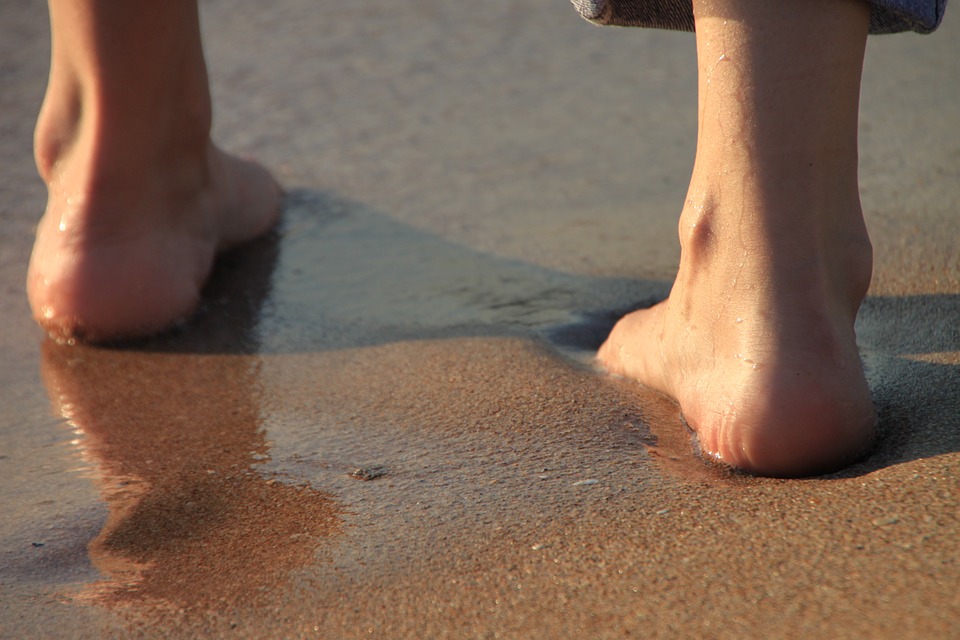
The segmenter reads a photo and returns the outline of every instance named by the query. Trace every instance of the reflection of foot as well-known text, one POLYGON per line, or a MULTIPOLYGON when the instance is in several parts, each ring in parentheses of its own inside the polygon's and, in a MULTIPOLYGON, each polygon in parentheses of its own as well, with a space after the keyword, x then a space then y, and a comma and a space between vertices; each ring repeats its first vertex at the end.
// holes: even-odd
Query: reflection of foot
POLYGON ((205 151, 184 159, 166 160, 162 166, 124 172, 97 171, 98 164, 81 157, 77 149, 63 162, 45 167, 41 158, 41 171, 50 188, 47 210, 40 223, 29 269, 27 289, 36 320, 57 339, 105 340, 145 335, 159 331, 188 316, 195 308, 217 252, 261 234, 273 225, 279 213, 280 189, 262 166, 230 157, 209 143, 205 151))
POLYGON ((118 609, 132 606, 138 615, 195 616, 209 622, 212 614, 282 602, 294 587, 293 576, 316 562, 324 540, 341 532, 340 508, 328 494, 283 483, 260 473, 255 465, 270 453, 261 419, 259 371, 248 358, 237 354, 144 354, 127 350, 62 346, 46 340, 41 345, 41 374, 56 411, 82 436, 73 442, 91 467, 108 514, 101 531, 87 546, 91 564, 101 572, 101 580, 83 585, 75 595, 78 600, 118 609), (136 398, 136 402, 116 402, 118 396, 136 398))
POLYGON ((745 227, 723 227, 709 207, 689 208, 681 219, 683 253, 679 273, 669 299, 653 307, 629 314, 618 323, 597 356, 609 371, 631 377, 676 399, 687 422, 696 433, 703 451, 734 467, 759 474, 790 476, 823 471, 843 465, 864 452, 873 435, 875 416, 855 341, 854 320, 870 279, 870 244, 861 225, 834 246, 784 246, 783 241, 797 241, 796 234, 765 242, 752 242, 745 227), (792 261, 790 253, 799 253, 801 262, 792 261))

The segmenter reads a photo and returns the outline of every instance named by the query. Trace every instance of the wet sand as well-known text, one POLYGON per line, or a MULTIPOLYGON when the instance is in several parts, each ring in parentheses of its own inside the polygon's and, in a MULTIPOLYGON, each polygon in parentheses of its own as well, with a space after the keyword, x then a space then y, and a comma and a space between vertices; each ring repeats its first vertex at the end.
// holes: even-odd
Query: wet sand
POLYGON ((960 90, 960 24, 951 14, 938 34, 871 38, 863 91, 861 154, 863 199, 876 251, 875 278, 857 329, 881 421, 882 437, 869 459, 831 476, 789 481, 746 477, 708 468, 694 458, 674 405, 639 386, 598 375, 588 357, 619 313, 665 296, 677 264, 676 214, 683 199, 695 142, 695 67, 692 35, 591 27, 561 0, 524 2, 370 4, 322 8, 295 0, 270 5, 216 0, 202 6, 220 142, 268 163, 290 190, 280 230, 222 259, 197 319, 171 335, 121 348, 62 347, 44 340, 30 319, 22 287, 34 228, 46 197, 31 162, 31 134, 49 63, 46 17, 40 7, 0 5, 0 279, 4 321, 0 351, 0 638, 148 637, 858 637, 901 638, 954 637, 960 628, 960 407, 960 90))

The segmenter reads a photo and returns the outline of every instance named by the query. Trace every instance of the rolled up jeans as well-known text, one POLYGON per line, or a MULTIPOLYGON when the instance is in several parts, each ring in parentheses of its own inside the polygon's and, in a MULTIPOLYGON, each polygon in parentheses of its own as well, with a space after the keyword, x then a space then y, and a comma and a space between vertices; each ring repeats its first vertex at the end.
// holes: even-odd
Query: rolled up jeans
MULTIPOLYGON (((692 0, 571 0, 582 16, 592 22, 603 25, 644 27, 693 31, 694 27, 692 0)), ((939 27, 948 0, 868 0, 871 8, 870 34, 897 33, 907 31, 929 33, 939 27)), ((781 0, 769 0, 776 3, 781 0)))

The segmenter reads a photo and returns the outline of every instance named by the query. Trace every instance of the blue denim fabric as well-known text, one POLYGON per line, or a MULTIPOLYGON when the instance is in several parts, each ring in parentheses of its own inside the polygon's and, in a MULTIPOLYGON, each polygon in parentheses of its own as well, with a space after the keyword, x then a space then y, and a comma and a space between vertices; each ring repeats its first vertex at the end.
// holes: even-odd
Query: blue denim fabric
MULTIPOLYGON (((648 27, 692 31, 694 27, 692 0, 571 0, 583 17, 595 23, 607 25, 648 27)), ((939 26, 948 0, 869 0, 871 7, 870 34, 877 34, 913 31, 920 33, 930 33, 939 26)))

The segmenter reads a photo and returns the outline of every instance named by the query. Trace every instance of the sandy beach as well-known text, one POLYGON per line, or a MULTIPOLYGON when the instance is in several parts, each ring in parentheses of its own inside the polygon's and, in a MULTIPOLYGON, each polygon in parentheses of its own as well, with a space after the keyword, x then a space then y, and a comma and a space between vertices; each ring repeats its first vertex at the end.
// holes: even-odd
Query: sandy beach
POLYGON ((676 221, 689 178, 696 138, 696 65, 692 34, 592 27, 563 0, 333 4, 210 0, 201 6, 215 107, 215 140, 270 167, 288 190, 280 228, 220 260, 197 317, 171 334, 121 348, 53 344, 34 326, 24 292, 27 261, 46 194, 32 162, 32 131, 49 67, 49 28, 42 4, 0 4, 0 265, 0 638, 896 638, 960 638, 960 84, 960 20, 949 12, 938 33, 871 37, 863 82, 860 138, 862 199, 875 249, 874 280, 858 321, 858 337, 880 420, 880 439, 868 459, 832 475, 798 480, 759 479, 708 467, 695 457, 675 404, 636 384, 607 377, 591 367, 591 356, 618 315, 665 297, 677 267, 676 221))

